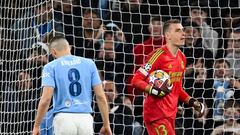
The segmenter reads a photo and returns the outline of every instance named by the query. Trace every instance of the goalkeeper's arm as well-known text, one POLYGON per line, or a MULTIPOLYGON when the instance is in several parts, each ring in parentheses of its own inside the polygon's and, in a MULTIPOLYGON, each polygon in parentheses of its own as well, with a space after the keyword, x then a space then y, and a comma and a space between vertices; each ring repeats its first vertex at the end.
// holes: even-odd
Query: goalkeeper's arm
POLYGON ((131 82, 133 87, 144 92, 149 93, 149 92, 152 88, 153 87, 146 82, 145 81, 145 80, 147 76, 145 76, 145 75, 141 73, 142 72, 138 70, 134 75, 134 76, 131 82))
POLYGON ((192 107, 199 113, 198 116, 198 117, 202 117, 204 113, 205 109, 205 108, 204 104, 200 102, 194 98, 188 95, 185 91, 181 89, 179 93, 179 100, 192 107))
MULTIPOLYGON (((167 95, 168 88, 163 87, 155 85, 152 85, 154 86, 148 84, 145 80, 147 78, 148 74, 149 73, 142 73, 144 72, 142 67, 140 67, 139 70, 136 71, 132 80, 132 86, 137 89, 152 95, 161 96, 159 97, 165 96, 166 93, 167 95)), ((165 86, 167 85, 162 85, 165 86)))

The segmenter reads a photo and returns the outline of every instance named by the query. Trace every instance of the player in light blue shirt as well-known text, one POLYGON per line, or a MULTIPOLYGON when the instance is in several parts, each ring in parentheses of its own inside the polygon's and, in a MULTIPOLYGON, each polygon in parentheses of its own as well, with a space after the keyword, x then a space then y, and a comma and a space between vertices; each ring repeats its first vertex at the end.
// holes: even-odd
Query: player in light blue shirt
POLYGON ((54 118, 53 122, 54 132, 55 135, 77 135, 81 134, 84 135, 88 135, 93 134, 93 120, 91 114, 92 110, 91 106, 92 100, 92 88, 96 95, 96 99, 101 112, 104 124, 102 130, 99 132, 102 134, 112 134, 109 126, 108 109, 106 98, 104 93, 99 75, 95 64, 92 60, 81 57, 71 55, 69 45, 66 39, 62 37, 54 37, 50 44, 50 49, 52 54, 56 59, 44 66, 42 74, 42 79, 43 93, 40 102, 39 102, 37 115, 35 121, 33 132, 33 135, 37 135, 40 131, 40 124, 49 106, 51 100, 53 95, 53 110, 54 118))

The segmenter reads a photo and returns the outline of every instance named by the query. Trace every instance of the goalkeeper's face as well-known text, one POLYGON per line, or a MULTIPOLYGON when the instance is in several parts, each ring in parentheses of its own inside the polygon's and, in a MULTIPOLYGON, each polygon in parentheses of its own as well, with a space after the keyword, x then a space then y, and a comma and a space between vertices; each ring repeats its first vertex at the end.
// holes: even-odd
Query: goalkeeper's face
POLYGON ((171 44, 177 46, 181 46, 185 44, 185 33, 183 29, 183 26, 179 23, 175 24, 171 24, 169 27, 169 31, 167 32, 167 36, 168 40, 170 43, 171 44))

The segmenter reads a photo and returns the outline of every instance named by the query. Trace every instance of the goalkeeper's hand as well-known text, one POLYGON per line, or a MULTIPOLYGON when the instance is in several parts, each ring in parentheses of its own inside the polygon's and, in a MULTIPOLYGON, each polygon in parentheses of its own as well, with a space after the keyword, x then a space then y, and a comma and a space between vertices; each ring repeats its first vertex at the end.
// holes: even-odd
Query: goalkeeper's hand
POLYGON ((204 104, 195 99, 191 97, 189 101, 189 105, 195 109, 195 111, 197 111, 198 112, 197 117, 201 118, 204 114, 205 112, 205 108, 204 104))
POLYGON ((162 97, 170 93, 172 89, 172 83, 171 86, 168 86, 168 84, 167 80, 163 83, 162 83, 159 81, 155 80, 153 86, 150 88, 149 93, 150 94, 155 95, 161 97, 162 97))

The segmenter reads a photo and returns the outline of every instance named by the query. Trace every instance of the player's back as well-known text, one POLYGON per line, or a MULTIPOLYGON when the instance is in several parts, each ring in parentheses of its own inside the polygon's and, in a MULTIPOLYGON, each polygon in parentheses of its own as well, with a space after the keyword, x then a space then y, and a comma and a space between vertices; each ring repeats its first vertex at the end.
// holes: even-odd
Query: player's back
POLYGON ((67 56, 62 57, 55 60, 46 65, 45 68, 50 68, 54 79, 55 85, 54 93, 53 97, 54 113, 63 112, 78 112, 87 113, 92 112, 91 104, 92 100, 92 86, 93 86, 100 83, 100 79, 94 79, 97 81, 92 81, 94 77, 93 75, 94 73, 96 77, 95 65, 93 61, 89 59, 84 58, 71 55, 67 55, 67 56))

